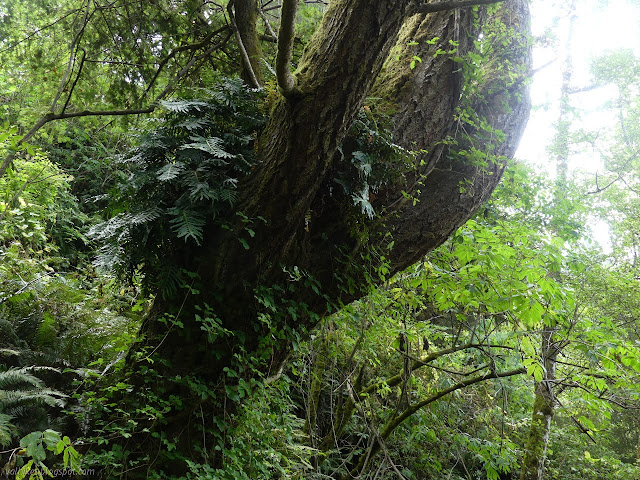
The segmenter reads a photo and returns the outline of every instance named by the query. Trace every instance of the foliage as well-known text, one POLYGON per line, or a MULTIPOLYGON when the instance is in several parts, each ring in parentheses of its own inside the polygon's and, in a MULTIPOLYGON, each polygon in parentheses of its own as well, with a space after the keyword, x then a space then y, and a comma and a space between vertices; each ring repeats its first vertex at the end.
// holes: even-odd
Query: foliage
MULTIPOLYGON (((11 456, 23 475, 42 479, 52 454, 62 454, 63 466, 79 470, 79 455, 66 432, 58 433, 49 405, 60 405, 65 395, 47 387, 33 372, 54 373, 51 369, 7 365, 71 365, 86 375, 72 409, 85 431, 86 461, 111 477, 149 465, 148 478, 174 478, 172 467, 184 478, 315 478, 514 479, 520 467, 533 400, 531 385, 544 379, 541 328, 553 326, 563 349, 557 376, 559 405, 551 433, 548 476, 564 480, 639 477, 634 457, 639 425, 629 408, 638 406, 640 366, 638 347, 638 237, 640 210, 637 193, 638 60, 629 52, 613 52, 593 63, 595 80, 615 83, 620 98, 610 104, 623 119, 617 131, 601 136, 584 128, 570 139, 599 146, 606 168, 593 189, 586 178, 569 179, 559 200, 548 177, 518 164, 509 166, 495 199, 424 260, 389 279, 385 254, 372 247, 366 228, 379 222, 373 200, 389 186, 421 173, 413 153, 396 146, 374 99, 367 100, 331 166, 326 187, 340 208, 352 212, 358 232, 356 252, 370 270, 343 279, 345 299, 374 282, 383 284, 363 299, 335 309, 311 274, 294 265, 277 265, 287 282, 255 289, 243 284, 258 306, 247 321, 253 336, 226 323, 205 303, 175 316, 163 311, 141 292, 160 292, 167 298, 198 297, 197 274, 180 269, 182 258, 191 257, 235 217, 247 236, 255 237, 252 220, 237 211, 238 188, 258 165, 255 142, 279 93, 250 91, 237 79, 226 79, 207 89, 180 89, 180 99, 156 103, 161 113, 148 121, 77 120, 41 131, 35 142, 41 149, 19 144, 21 128, 5 126, 0 133, 1 153, 19 152, 10 171, 0 179, 0 359, 0 436, 1 446, 26 433, 11 456), (592 243, 587 225, 595 213, 603 215, 612 229, 610 255, 592 243), (172 342, 178 353, 202 359, 202 372, 178 370, 159 351, 164 341, 172 342), (124 356, 145 313, 147 321, 167 326, 165 338, 139 338, 125 365, 124 356), (294 298, 302 290, 334 312, 312 333, 298 327, 306 319, 319 320, 318 310, 294 298), (87 263, 95 245, 85 240, 86 228, 95 221, 90 237, 100 246, 97 269, 87 263), (226 354, 231 358, 218 378, 206 371, 226 354), (276 346, 291 345, 294 357, 285 368, 276 346), (158 446, 153 460, 139 445, 158 446), (601 194, 596 202, 585 198, 585 190, 601 194), (118 281, 105 272, 111 268, 121 275, 118 281)), ((225 62, 241 54, 234 46, 200 53, 231 38, 223 4, 208 2, 139 2, 137 10, 126 2, 51 5, 37 0, 28 6, 11 0, 0 6, 0 112, 22 128, 46 113, 59 86, 65 110, 78 112, 87 106, 145 106, 152 96, 186 85, 210 85, 235 68, 225 62), (68 53, 59 53, 73 31, 81 41, 68 53), (187 79, 179 73, 192 69, 201 73, 187 79), (68 64, 71 76, 60 83, 68 64)), ((455 128, 464 133, 444 139, 447 154, 484 170, 507 137, 486 119, 508 112, 505 91, 525 80, 512 63, 497 64, 515 31, 494 17, 473 42, 473 52, 460 52, 456 41, 439 50, 464 77, 455 128)), ((300 10, 294 62, 315 29, 323 6, 309 3, 300 10)), ((265 61, 273 63, 274 47, 265 44, 265 61)), ((265 19, 277 18, 264 1, 265 19)), ((423 59, 413 56, 410 70, 416 70, 423 59)), ((239 235, 232 239, 248 249, 250 244, 239 235)), ((485 14, 498 17, 497 6, 485 14)))
POLYGON ((10 368, 0 372, 0 415, 2 419, 0 423, 0 436, 3 440, 3 447, 9 443, 17 429, 11 422, 20 422, 23 432, 26 425, 34 424, 44 413, 42 406, 64 406, 63 394, 45 387, 44 382, 31 372, 46 371, 46 367, 30 367, 28 368, 10 368))
POLYGON ((15 475, 16 480, 22 480, 28 476, 29 480, 44 480, 45 476, 51 478, 58 476, 61 472, 78 474, 83 473, 80 466, 80 455, 73 445, 68 436, 61 436, 59 432, 49 429, 42 432, 36 431, 28 434, 20 440, 20 447, 12 451, 8 462, 4 465, 3 470, 6 476, 15 475), (52 452, 56 455, 63 454, 63 468, 60 472, 57 468, 53 471, 44 463, 47 458, 47 451, 52 452))
POLYGON ((259 109, 258 93, 247 89, 240 80, 227 79, 215 89, 199 91, 205 99, 162 101, 168 116, 158 122, 151 122, 153 129, 141 137, 141 144, 119 161, 129 174, 112 193, 115 200, 110 208, 111 215, 108 220, 93 227, 89 234, 102 245, 97 263, 101 267, 114 269, 122 274, 132 276, 140 267, 145 274, 144 281, 161 289, 164 296, 174 295, 183 275, 173 253, 181 249, 180 245, 191 242, 199 246, 221 212, 231 209, 235 201, 238 182, 250 171, 253 161, 253 147, 256 134, 263 126, 265 120, 259 109))
POLYGON ((385 125, 390 121, 369 106, 365 106, 359 113, 358 117, 351 128, 350 134, 338 151, 340 158, 333 181, 342 187, 344 194, 349 196, 357 210, 371 221, 377 215, 371 203, 372 198, 381 188, 399 178, 408 168, 412 154, 399 146, 393 143, 390 132, 385 125))

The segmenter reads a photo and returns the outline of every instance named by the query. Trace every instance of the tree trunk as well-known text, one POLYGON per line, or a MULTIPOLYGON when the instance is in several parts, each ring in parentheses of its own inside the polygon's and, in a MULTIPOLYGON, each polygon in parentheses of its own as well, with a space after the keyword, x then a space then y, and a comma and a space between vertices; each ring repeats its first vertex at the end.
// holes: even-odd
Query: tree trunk
POLYGON ((409 13, 410 0, 335 0, 330 5, 296 72, 298 95, 279 99, 257 144, 258 166, 239 188, 238 210, 242 215, 229 218, 229 230, 208 230, 203 247, 179 252, 187 270, 199 275, 180 301, 159 299, 141 329, 141 339, 130 352, 128 363, 141 397, 124 396, 130 410, 150 397, 180 399, 167 405, 161 419, 139 422, 134 440, 129 442, 130 458, 144 467, 129 472, 127 477, 143 476, 146 468, 180 473, 185 470, 184 460, 197 457, 191 447, 209 435, 208 447, 223 446, 236 402, 255 388, 255 378, 272 375, 287 357, 293 342, 301 341, 330 308, 362 296, 371 285, 364 277, 372 266, 368 258, 384 251, 391 273, 407 267, 442 242, 482 204, 498 182, 507 156, 512 155, 527 118, 528 107, 525 79, 529 66, 529 46, 523 36, 529 30, 527 0, 508 1, 490 17, 481 16, 477 28, 470 9, 411 17, 401 37, 441 35, 441 43, 458 38, 461 53, 472 49, 482 23, 503 16, 514 33, 512 42, 496 54, 495 66, 505 61, 523 77, 510 84, 498 75, 471 95, 461 95, 466 85, 453 54, 434 57, 434 46, 420 42, 423 61, 415 73, 391 59, 385 70, 403 69, 401 86, 396 74, 383 74, 375 90, 387 92, 396 112, 392 119, 397 141, 406 148, 427 150, 400 182, 387 186, 374 203, 381 219, 371 222, 354 217, 347 198, 342 198, 330 189, 331 173, 340 147, 383 66, 409 13), (459 106, 474 112, 492 128, 506 132, 499 145, 491 134, 463 125, 453 116, 459 106), (467 162, 453 148, 490 147, 495 159, 483 165, 467 162), (159 422, 165 435, 176 437, 177 452, 167 453, 161 440, 151 435, 159 422), (369 240, 354 235, 354 231, 370 230, 369 240), (404 189, 415 201, 406 201, 398 193, 404 189), (200 414, 206 404, 207 418, 200 414))
POLYGON ((242 42, 239 46, 242 55, 246 54, 246 60, 243 60, 242 78, 246 83, 255 87, 259 87, 264 84, 264 80, 262 60, 263 55, 261 44, 259 40, 257 27, 259 11, 258 0, 234 0, 233 4, 235 8, 235 20, 238 31, 238 35, 242 42))
MULTIPOLYGON (((555 407, 556 360, 560 350, 554 336, 558 329, 558 323, 556 319, 551 317, 542 332, 541 356, 545 370, 543 380, 535 383, 535 396, 532 420, 526 444, 520 480, 543 480, 551 425, 555 407)), ((559 117, 553 149, 556 153, 556 182, 554 190, 554 205, 558 210, 566 198, 567 186, 569 147, 569 134, 570 96, 572 72, 573 67, 570 51, 575 8, 575 0, 569 5, 569 32, 566 42, 567 55, 563 62, 563 66, 559 117)), ((562 271, 550 271, 550 276, 554 277, 556 281, 561 282, 562 271)), ((559 216, 559 221, 563 223, 566 212, 560 211, 555 214, 559 216)), ((552 230, 555 235, 561 236, 557 224, 552 226, 552 230)))
POLYGON ((535 383, 535 396, 532 419, 525 447, 525 454, 521 471, 520 480, 543 480, 551 423, 555 409, 555 398, 554 391, 556 376, 556 361, 559 351, 554 338, 555 328, 549 327, 542 331, 542 356, 545 370, 542 381, 535 383))

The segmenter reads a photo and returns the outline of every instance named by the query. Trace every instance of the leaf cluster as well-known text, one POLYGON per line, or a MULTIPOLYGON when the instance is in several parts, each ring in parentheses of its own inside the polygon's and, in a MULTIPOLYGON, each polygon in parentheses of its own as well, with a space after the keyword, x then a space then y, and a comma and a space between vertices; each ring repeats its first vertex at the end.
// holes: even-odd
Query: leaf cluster
MULTIPOLYGON (((97 261, 98 266, 113 269, 120 274, 131 275, 140 267, 147 276, 147 286, 155 282, 151 278, 176 279, 180 274, 175 263, 170 262, 176 251, 186 244, 201 245, 208 227, 220 224, 219 218, 233 207, 237 197, 237 186, 240 180, 249 173, 254 162, 254 140, 266 121, 260 109, 259 93, 248 89, 239 79, 227 79, 213 89, 198 91, 203 98, 162 101, 166 116, 153 122, 151 130, 141 135, 139 146, 121 157, 118 162, 127 173, 126 180, 119 183, 110 194, 113 198, 110 208, 110 218, 92 228, 89 235, 101 245, 97 261)), ((160 287, 164 294, 169 296, 175 288, 175 282, 171 281, 160 287)))

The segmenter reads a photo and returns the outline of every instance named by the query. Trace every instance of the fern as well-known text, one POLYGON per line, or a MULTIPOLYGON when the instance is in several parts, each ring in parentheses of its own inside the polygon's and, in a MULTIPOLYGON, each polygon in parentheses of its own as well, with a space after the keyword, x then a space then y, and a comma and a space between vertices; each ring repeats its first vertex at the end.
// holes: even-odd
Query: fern
POLYGON ((30 373, 34 367, 26 367, 22 368, 11 368, 3 372, 0 372, 0 393, 11 387, 24 387, 29 386, 36 389, 43 388, 44 384, 41 380, 30 373))
POLYGON ((161 100, 160 103, 163 107, 172 112, 179 113, 188 113, 194 110, 200 111, 209 105, 206 101, 193 100, 161 100))
POLYGON ((172 271, 170 286, 162 285, 158 278, 166 274, 166 265, 176 265, 186 249, 202 245, 206 231, 223 216, 233 214, 232 209, 236 201, 239 180, 250 172, 254 162, 254 140, 267 121, 261 110, 260 92, 248 89, 240 79, 225 79, 218 87, 197 92, 201 98, 168 100, 160 102, 165 111, 164 117, 150 121, 148 131, 141 136, 139 146, 117 159, 123 173, 122 181, 112 193, 109 211, 113 212, 112 217, 91 229, 88 236, 100 244, 96 265, 113 270, 123 278, 130 278, 136 271, 144 274, 143 282, 149 291, 173 292, 173 285, 182 283, 180 270, 172 271))
POLYGON ((177 236, 186 240, 192 238, 199 246, 203 238, 203 227, 205 223, 205 216, 196 211, 171 209, 170 212, 177 216, 170 221, 177 236))
POLYGON ((158 170, 157 175, 158 180, 163 181, 169 181, 174 179, 179 176, 181 172, 185 169, 185 165, 181 162, 177 162, 171 163, 165 165, 158 170))
POLYGON ((9 415, 0 413, 0 446, 6 448, 11 442, 16 430, 11 421, 13 417, 9 415))
POLYGON ((189 138, 194 142, 179 147, 182 149, 196 149, 201 150, 211 155, 217 159, 229 159, 234 158, 234 155, 223 150, 221 147, 224 143, 222 139, 214 137, 208 138, 197 136, 193 136, 189 138))
POLYGON ((5 446, 10 442, 17 430, 11 422, 13 419, 28 418, 33 416, 34 408, 45 405, 63 407, 65 395, 52 389, 46 388, 43 381, 34 376, 32 372, 47 370, 58 371, 50 367, 27 367, 25 368, 11 368, 5 371, 0 371, 0 444, 5 446))

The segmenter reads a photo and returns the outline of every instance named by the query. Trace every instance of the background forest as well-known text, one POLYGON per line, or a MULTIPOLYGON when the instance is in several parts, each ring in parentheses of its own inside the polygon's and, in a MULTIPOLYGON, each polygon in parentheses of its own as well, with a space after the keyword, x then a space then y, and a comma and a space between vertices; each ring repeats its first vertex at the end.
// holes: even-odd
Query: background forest
MULTIPOLYGON (((265 238, 259 207, 241 197, 267 146, 257 140, 286 101, 293 103, 304 94, 305 57, 330 2, 262 0, 253 11, 243 1, 5 0, 0 1, 0 451, 0 478, 26 478, 343 479, 640 480, 640 53, 630 48, 583 52, 571 37, 585 15, 604 15, 615 7, 637 16, 635 3, 530 1, 535 30, 523 41, 534 51, 534 68, 522 71, 507 59, 524 37, 509 21, 509 3, 447 10, 441 18, 476 26, 467 51, 452 27, 440 36, 401 36, 380 76, 421 75, 421 68, 442 61, 460 78, 454 128, 433 147, 489 176, 503 175, 491 198, 441 244, 404 269, 393 258, 394 245, 411 250, 400 236, 376 236, 388 204, 420 205, 422 151, 398 140, 389 85, 375 86, 357 107, 322 187, 335 202, 329 206, 351 226, 330 265, 341 294, 332 296, 306 266, 281 264, 276 281, 251 287, 253 323, 238 328, 226 319, 246 300, 235 294, 247 281, 216 290, 199 264, 212 237, 220 242, 219 257, 242 259, 224 270, 250 271, 254 266, 243 255, 265 238), (489 110, 517 111, 498 84, 519 87, 543 77, 550 98, 533 98, 533 119, 518 156, 530 159, 535 149, 538 163, 515 159, 495 171, 512 139, 489 120, 489 110), (401 178, 406 185, 398 199, 383 205, 401 178), (258 25, 255 46, 245 35, 249 24, 258 25), (287 84, 290 63, 300 75, 287 84)), ((301 210, 300 230, 325 238, 339 230, 321 218, 316 203, 301 210)), ((456 196, 477 195, 472 181, 454 183, 456 196)))

